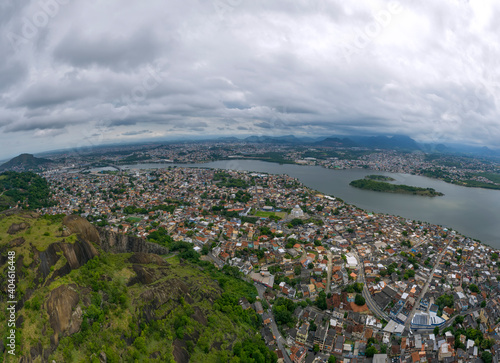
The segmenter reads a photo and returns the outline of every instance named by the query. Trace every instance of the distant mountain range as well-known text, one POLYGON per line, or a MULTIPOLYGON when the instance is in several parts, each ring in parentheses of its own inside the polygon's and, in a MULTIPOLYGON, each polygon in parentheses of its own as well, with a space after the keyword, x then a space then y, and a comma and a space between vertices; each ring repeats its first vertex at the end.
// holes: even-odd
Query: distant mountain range
POLYGON ((336 137, 329 137, 316 143, 316 145, 321 146, 344 147, 361 147, 373 149, 391 149, 412 151, 421 149, 417 142, 407 136, 400 135, 390 137, 386 136, 373 136, 369 137, 353 136, 345 137, 341 139, 336 137))
POLYGON ((343 147, 358 147, 371 148, 407 150, 411 151, 416 150, 422 150, 417 142, 409 137, 402 135, 398 135, 390 137, 386 136, 373 136, 369 137, 353 136, 339 137, 335 136, 323 137, 297 137, 293 135, 286 135, 284 136, 250 136, 240 140, 233 137, 229 138, 221 138, 220 141, 242 141, 254 143, 289 144, 304 144, 310 146, 343 147))
POLYGON ((336 137, 329 137, 325 139, 315 143, 315 144, 319 146, 336 147, 355 147, 359 145, 350 139, 346 138, 341 139, 336 137))
MULTIPOLYGON (((500 149, 491 149, 487 147, 473 146, 461 144, 425 143, 419 143, 407 135, 380 136, 363 136, 351 135, 343 136, 335 135, 319 137, 310 137, 290 135, 276 136, 259 136, 253 135, 244 138, 232 136, 192 139, 186 138, 166 141, 162 143, 207 143, 220 142, 225 143, 244 142, 262 144, 288 145, 309 147, 360 148, 394 150, 411 152, 420 151, 427 153, 433 153, 491 158, 496 160, 500 159, 500 149)), ((30 154, 21 154, 0 166, 0 172, 7 170, 21 171, 34 170, 53 162, 51 159, 38 158, 30 154)), ((118 144, 102 145, 95 148, 94 153, 98 154, 107 147, 119 148, 120 146, 147 145, 147 143, 136 143, 130 144, 118 144)), ((155 141, 156 146, 163 142, 155 141)))
POLYGON ((385 136, 358 137, 351 137, 353 140, 355 142, 361 146, 371 148, 389 149, 404 150, 414 151, 415 150, 421 150, 421 148, 417 142, 411 138, 407 136, 403 135, 396 135, 391 137, 385 136))
POLYGON ((487 147, 481 146, 483 147, 458 144, 450 144, 446 145, 442 144, 422 144, 421 147, 424 152, 432 153, 457 154, 476 156, 489 157, 500 158, 500 150, 493 150, 487 147))
POLYGON ((422 151, 428 153, 458 154, 465 155, 500 158, 500 150, 493 150, 486 147, 480 147, 457 144, 429 144, 419 143, 410 137, 405 135, 383 136, 339 136, 317 137, 303 137, 291 135, 283 136, 250 136, 243 139, 239 139, 235 137, 226 137, 217 139, 218 141, 227 142, 232 142, 243 141, 253 143, 282 144, 327 147, 341 147, 345 148, 356 147, 372 149, 383 149, 405 151, 422 151))
POLYGON ((42 158, 38 158, 31 154, 22 154, 1 165, 0 166, 0 172, 8 170, 21 171, 26 171, 36 169, 47 164, 52 163, 52 160, 42 158))

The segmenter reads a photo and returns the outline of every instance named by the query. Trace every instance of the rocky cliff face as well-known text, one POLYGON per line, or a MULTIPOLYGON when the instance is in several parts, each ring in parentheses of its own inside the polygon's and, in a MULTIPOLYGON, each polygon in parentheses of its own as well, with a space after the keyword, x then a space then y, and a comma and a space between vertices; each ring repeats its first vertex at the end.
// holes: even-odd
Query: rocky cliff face
POLYGON ((55 334, 51 338, 54 345, 57 345, 61 337, 70 335, 76 333, 80 328, 82 321, 82 309, 77 305, 80 299, 78 291, 82 290, 72 283, 71 285, 63 285, 51 291, 46 303, 46 309, 49 315, 49 322, 55 334))
POLYGON ((83 240, 94 243, 101 247, 105 252, 120 253, 134 252, 149 253, 153 253, 159 255, 163 255, 168 253, 168 249, 154 243, 148 242, 138 237, 108 231, 103 228, 97 229, 84 218, 75 215, 71 215, 64 218, 63 224, 70 229, 71 232, 79 235, 83 240))
MULTIPOLYGON (((57 217, 44 217, 10 212, 0 214, 0 228, 4 231, 0 243, 0 286, 6 286, 6 248, 16 251, 16 264, 18 295, 16 326, 20 339, 16 346, 16 359, 8 358, 4 342, 0 339, 0 361, 25 363, 34 362, 48 362, 97 361, 103 362, 132 361, 174 361, 178 363, 227 360, 227 352, 232 352, 233 342, 254 339, 257 315, 241 309, 237 302, 241 295, 249 299, 256 295, 247 292, 252 285, 247 286, 240 280, 207 267, 176 257, 167 260, 159 255, 169 252, 166 248, 138 238, 97 229, 85 219, 77 216, 67 216, 62 220, 57 217)), ((0 311, 6 311, 6 299, 0 298, 0 311)), ((0 324, 0 336, 6 336, 6 324, 0 324)))
MULTIPOLYGON (((137 314, 137 318, 149 322, 157 319, 156 310, 162 304, 183 295, 191 302, 190 289, 197 293, 201 288, 194 283, 188 284, 181 278, 155 285, 157 281, 171 275, 169 264, 159 255, 168 253, 168 249, 133 236, 124 235, 96 228, 84 218, 72 215, 64 217, 54 242, 42 247, 39 237, 44 231, 44 227, 52 226, 51 222, 38 223, 39 215, 29 215, 22 211, 9 211, 9 213, 0 213, 0 220, 12 217, 12 222, 4 223, 8 238, 0 242, 0 252, 10 249, 16 249, 16 267, 18 283, 22 280, 29 282, 16 306, 19 312, 18 327, 34 325, 50 340, 28 343, 29 350, 23 352, 20 362, 46 361, 57 349, 62 338, 70 336, 80 331, 85 317, 85 312, 91 304, 92 289, 79 283, 75 284, 71 278, 66 282, 57 283, 60 279, 81 268, 105 251, 114 254, 133 253, 126 261, 126 267, 123 273, 127 280, 127 285, 130 289, 137 284, 141 287, 140 301, 143 305, 142 314, 137 314), (168 295, 162 290, 169 291, 168 295), (34 226, 33 230, 27 231, 34 226)), ((98 277, 112 286, 105 292, 98 291, 104 302, 110 304, 111 294, 116 294, 116 283, 111 281, 113 274, 119 274, 123 271, 114 271, 98 277)), ((5 253, 0 253, 0 268, 5 265, 6 260, 5 253)), ((5 354, 5 346, 0 343, 0 354, 5 354)), ((5 287, 5 283, 0 276, 0 283, 5 287)), ((117 304, 117 293, 112 304, 117 304)), ((209 295, 209 300, 214 301, 215 297, 209 295)))
POLYGON ((134 252, 147 253, 151 253, 160 255, 168 253, 168 249, 157 244, 149 242, 137 237, 117 233, 101 229, 99 230, 100 240, 100 245, 103 250, 107 252, 118 253, 134 252))
POLYGON ((168 249, 156 244, 148 242, 138 237, 116 233, 111 231, 108 231, 103 228, 98 229, 91 224, 85 219, 81 217, 73 215, 71 215, 64 218, 63 223, 65 225, 69 228, 72 233, 77 233, 83 240, 94 243, 102 248, 105 252, 120 253, 136 252, 143 253, 150 253, 159 255, 168 253, 168 249))
POLYGON ((82 266, 88 261, 98 255, 98 252, 93 245, 80 237, 78 239, 74 244, 61 242, 52 244, 44 251, 40 252, 33 246, 33 250, 35 258, 35 263, 40 262, 39 267, 39 271, 44 279, 48 276, 51 270, 51 267, 55 265, 62 255, 66 258, 67 263, 53 274, 51 280, 47 282, 49 283, 57 277, 61 277, 78 268, 82 266))
POLYGON ((84 218, 74 215, 67 215, 63 220, 63 224, 73 233, 77 234, 86 241, 99 244, 100 240, 99 232, 97 230, 93 225, 84 218))

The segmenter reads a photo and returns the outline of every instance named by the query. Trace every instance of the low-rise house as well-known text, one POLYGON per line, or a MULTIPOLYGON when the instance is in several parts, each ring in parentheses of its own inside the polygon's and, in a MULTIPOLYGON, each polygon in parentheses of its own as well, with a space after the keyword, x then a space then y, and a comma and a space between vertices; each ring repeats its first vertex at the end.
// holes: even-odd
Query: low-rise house
POLYGON ((314 340, 314 344, 318 344, 318 345, 321 351, 322 350, 324 349, 324 344, 327 336, 328 330, 328 325, 324 326, 320 325, 321 326, 318 326, 316 331, 315 334, 314 340))
POLYGON ((306 353, 306 349, 303 347, 294 345, 293 347, 292 345, 290 359, 291 359, 293 363, 302 363, 305 361, 306 353))
POLYGON ((342 353, 345 340, 344 336, 338 336, 336 340, 333 352, 338 355, 341 355, 342 353))
POLYGON ((306 322, 301 325, 301 326, 297 331, 296 338, 296 342, 303 345, 306 344, 308 336, 309 328, 310 323, 306 322))

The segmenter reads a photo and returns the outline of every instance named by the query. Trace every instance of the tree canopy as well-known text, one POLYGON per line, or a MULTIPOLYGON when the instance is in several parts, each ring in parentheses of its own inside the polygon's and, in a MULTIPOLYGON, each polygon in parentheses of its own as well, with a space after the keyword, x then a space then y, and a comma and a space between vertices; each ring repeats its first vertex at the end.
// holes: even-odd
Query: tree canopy
POLYGON ((365 305, 366 302, 364 297, 360 294, 356 294, 355 299, 355 304, 359 306, 361 306, 365 305))
POLYGON ((31 172, 19 172, 8 171, 0 174, 0 211, 14 207, 19 203, 22 208, 29 209, 36 209, 44 207, 48 207, 54 205, 54 201, 50 197, 51 195, 49 186, 46 179, 41 177, 35 173, 31 172))

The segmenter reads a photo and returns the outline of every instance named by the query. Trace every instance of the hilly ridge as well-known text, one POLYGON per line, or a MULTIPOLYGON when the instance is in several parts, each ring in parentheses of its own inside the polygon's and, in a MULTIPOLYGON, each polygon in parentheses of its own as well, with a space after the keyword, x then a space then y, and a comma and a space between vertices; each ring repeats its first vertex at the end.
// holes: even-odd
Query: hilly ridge
POLYGON ((52 163, 52 160, 42 158, 38 158, 31 154, 24 153, 18 156, 1 165, 0 166, 0 172, 6 170, 23 171, 34 170, 38 169, 42 166, 52 163))
MULTIPOLYGON (((153 250, 155 244, 139 246, 139 240, 104 234, 84 219, 76 216, 40 216, 33 212, 9 210, 0 214, 1 285, 6 285, 5 262, 7 251, 16 251, 17 295, 17 355, 15 359, 6 353, 6 341, 0 343, 3 361, 38 361, 75 362, 84 361, 131 362, 135 361, 200 362, 228 361, 235 362, 274 362, 276 357, 255 334, 261 323, 261 318, 252 310, 243 310, 238 302, 242 296, 253 302, 257 293, 254 286, 232 276, 235 271, 218 271, 208 263, 189 261, 173 255, 167 258, 146 251, 153 250)), ((2 290, 1 311, 5 311, 7 298, 2 290)), ((0 333, 6 338, 6 324, 1 324, 0 333)), ((158 249, 157 253, 167 253, 167 249, 158 249)))
POLYGON ((354 147, 386 149, 402 150, 413 151, 422 149, 418 143, 410 137, 404 135, 382 136, 358 136, 354 135, 346 136, 333 136, 313 138, 307 137, 297 137, 293 135, 287 135, 283 136, 252 136, 246 137, 243 141, 254 143, 287 144, 317 146, 333 147, 350 148, 354 147))

